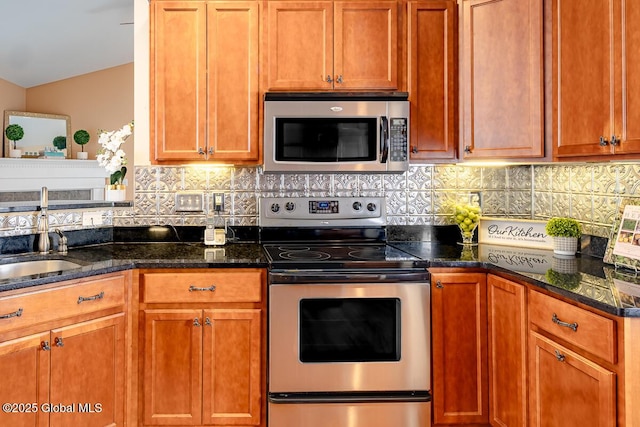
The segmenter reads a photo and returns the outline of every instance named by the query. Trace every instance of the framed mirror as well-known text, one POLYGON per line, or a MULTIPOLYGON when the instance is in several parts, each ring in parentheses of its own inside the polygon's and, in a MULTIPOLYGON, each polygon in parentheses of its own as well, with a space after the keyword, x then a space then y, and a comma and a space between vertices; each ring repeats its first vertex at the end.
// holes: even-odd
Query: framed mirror
POLYGON ((70 116, 66 115, 48 114, 14 111, 6 110, 4 116, 4 125, 2 130, 2 134, 4 141, 3 149, 4 157, 9 157, 10 150, 13 150, 13 142, 6 137, 5 132, 8 125, 15 124, 22 126, 24 133, 22 139, 16 141, 16 149, 21 150, 22 157, 38 157, 38 154, 46 149, 51 151, 54 147, 54 138, 61 136, 66 137, 66 148, 58 150, 64 155, 56 154, 48 157, 68 158, 72 158, 72 149, 73 143, 71 129, 70 116))

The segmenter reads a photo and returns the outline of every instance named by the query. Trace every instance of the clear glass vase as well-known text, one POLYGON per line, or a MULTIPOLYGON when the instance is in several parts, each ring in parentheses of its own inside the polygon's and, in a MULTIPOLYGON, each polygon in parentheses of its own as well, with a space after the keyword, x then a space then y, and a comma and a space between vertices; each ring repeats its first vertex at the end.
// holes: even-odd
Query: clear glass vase
POLYGON ((460 229, 462 240, 459 244, 468 246, 471 245, 478 245, 473 240, 475 232, 480 220, 481 214, 481 209, 478 203, 470 197, 460 199, 463 201, 454 204, 454 221, 460 229))

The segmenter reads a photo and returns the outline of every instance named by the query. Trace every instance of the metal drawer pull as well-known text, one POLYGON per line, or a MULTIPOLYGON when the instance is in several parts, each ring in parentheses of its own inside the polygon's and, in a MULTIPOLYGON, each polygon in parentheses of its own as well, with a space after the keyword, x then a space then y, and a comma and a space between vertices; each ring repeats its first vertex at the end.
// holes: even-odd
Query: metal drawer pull
POLYGON ((561 362, 564 362, 565 360, 565 355, 561 354, 558 350, 554 350, 555 352, 556 359, 561 362))
POLYGON ((87 297, 85 297, 79 296, 77 302, 79 304, 86 301, 98 300, 103 298, 104 296, 104 291, 103 291, 98 294, 93 296, 87 297))
POLYGON ((560 320, 555 313, 554 313, 552 317, 552 322, 560 326, 569 328, 573 330, 575 332, 577 332, 578 324, 574 322, 575 323, 568 323, 560 320))
POLYGON ((55 345, 58 347, 63 347, 64 345, 63 339, 60 337, 56 337, 54 341, 55 345))
POLYGON ((439 279, 436 283, 436 288, 444 288, 444 287, 439 279))
POLYGON ((205 288, 201 287, 197 287, 193 285, 192 284, 189 288, 189 292, 198 291, 209 291, 213 292, 216 290, 216 286, 214 285, 209 286, 211 287, 205 288))
POLYGON ((48 341, 45 341, 41 342, 41 349, 44 351, 50 351, 51 349, 51 348, 48 341))
POLYGON ((211 326, 212 324, 212 323, 209 317, 206 317, 205 320, 205 325, 207 326, 211 326))
POLYGON ((201 325, 198 318, 194 318, 193 325, 197 327, 201 326, 201 325))
POLYGON ((15 317, 21 317, 23 310, 24 309, 20 308, 16 311, 11 313, 0 315, 0 319, 7 319, 15 317))

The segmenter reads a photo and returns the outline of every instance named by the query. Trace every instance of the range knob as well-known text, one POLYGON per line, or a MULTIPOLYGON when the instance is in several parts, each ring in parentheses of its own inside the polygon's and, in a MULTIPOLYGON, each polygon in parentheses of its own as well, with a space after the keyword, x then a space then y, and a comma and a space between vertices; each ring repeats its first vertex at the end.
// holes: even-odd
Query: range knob
POLYGON ((285 205, 285 207, 286 211, 290 212, 294 210, 295 208, 295 203, 291 202, 287 202, 285 205))
POLYGON ((360 211, 362 209, 362 205, 361 202, 357 201, 352 204, 352 208, 356 211, 360 211))
POLYGON ((367 204, 367 210, 371 212, 372 212, 376 211, 377 207, 375 203, 370 202, 370 203, 367 204))
POLYGON ((274 213, 276 213, 280 211, 280 205, 277 203, 273 203, 270 208, 270 210, 274 213))

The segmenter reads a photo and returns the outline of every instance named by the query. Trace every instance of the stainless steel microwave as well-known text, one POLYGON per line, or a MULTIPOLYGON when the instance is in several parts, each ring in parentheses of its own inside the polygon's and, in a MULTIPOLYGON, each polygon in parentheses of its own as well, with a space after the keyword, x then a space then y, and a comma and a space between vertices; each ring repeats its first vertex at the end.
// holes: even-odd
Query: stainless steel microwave
POLYGON ((352 172, 373 173, 392 172, 399 173, 407 170, 409 163, 409 105, 407 92, 388 93, 266 93, 264 105, 264 172, 304 172, 309 173, 352 172))

